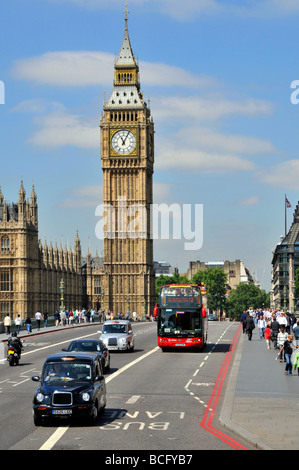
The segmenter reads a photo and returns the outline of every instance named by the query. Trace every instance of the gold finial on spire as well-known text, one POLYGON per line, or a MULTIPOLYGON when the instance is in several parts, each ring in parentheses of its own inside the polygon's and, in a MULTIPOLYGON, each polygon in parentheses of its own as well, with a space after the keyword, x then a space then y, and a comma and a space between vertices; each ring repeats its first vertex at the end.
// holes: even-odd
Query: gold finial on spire
POLYGON ((127 3, 125 3, 125 11, 124 9, 125 16, 125 20, 127 23, 128 18, 128 14, 129 12, 127 7, 127 3))

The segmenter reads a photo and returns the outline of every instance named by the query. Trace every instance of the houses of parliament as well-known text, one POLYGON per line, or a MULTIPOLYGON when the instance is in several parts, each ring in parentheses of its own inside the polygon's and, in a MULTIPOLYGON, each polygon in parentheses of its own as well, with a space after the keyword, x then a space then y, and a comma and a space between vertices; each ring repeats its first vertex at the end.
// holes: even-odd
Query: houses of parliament
POLYGON ((113 209, 115 218, 114 236, 111 236, 109 221, 104 227, 104 256, 101 260, 98 255, 92 256, 89 250, 85 257, 82 256, 79 234, 74 234, 75 240, 73 247, 58 246, 50 241, 43 244, 39 239, 37 195, 33 186, 30 197, 26 197, 26 192, 21 180, 17 203, 7 203, 0 188, 0 322, 7 314, 14 318, 18 313, 23 318, 34 315, 36 311, 53 313, 60 308, 60 282, 64 284, 64 305, 67 309, 80 308, 101 308, 117 313, 136 312, 140 318, 153 311, 155 300, 155 279, 153 265, 153 241, 150 236, 150 208, 153 196, 152 179, 154 168, 154 125, 150 110, 141 93, 139 67, 131 46, 128 27, 128 11, 126 7, 124 35, 119 55, 115 60, 113 89, 110 97, 104 104, 100 124, 100 147, 103 177, 103 204, 113 209), (120 201, 126 201, 128 207, 143 208, 140 224, 131 229, 129 211, 125 212, 123 224, 119 224, 120 201))

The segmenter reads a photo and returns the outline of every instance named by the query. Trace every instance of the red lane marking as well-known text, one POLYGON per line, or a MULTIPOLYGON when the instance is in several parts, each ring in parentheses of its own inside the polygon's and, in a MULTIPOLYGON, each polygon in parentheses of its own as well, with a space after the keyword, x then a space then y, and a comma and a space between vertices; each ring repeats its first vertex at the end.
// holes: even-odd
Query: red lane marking
POLYGON ((212 426, 212 422, 221 392, 223 382, 227 373, 230 362, 232 358, 235 347, 240 334, 241 328, 241 323, 234 337, 229 350, 226 356, 219 373, 204 415, 200 425, 206 430, 214 435, 218 438, 225 442, 232 447, 238 450, 249 450, 227 435, 218 430, 212 426))

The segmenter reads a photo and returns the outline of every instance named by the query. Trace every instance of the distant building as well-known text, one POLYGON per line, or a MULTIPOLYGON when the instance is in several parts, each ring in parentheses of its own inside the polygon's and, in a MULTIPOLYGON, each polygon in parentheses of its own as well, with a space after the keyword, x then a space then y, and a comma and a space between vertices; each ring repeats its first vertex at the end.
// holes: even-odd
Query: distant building
POLYGON ((299 203, 298 203, 294 212, 293 221, 288 233, 284 238, 282 235, 280 242, 278 243, 273 251, 272 262, 272 279, 271 302, 271 307, 276 308, 281 308, 285 310, 293 311, 295 307, 294 298, 294 285, 296 269, 299 267, 299 203))
POLYGON ((154 261, 154 272, 156 277, 157 277, 161 275, 170 276, 174 274, 178 273, 178 268, 174 267, 171 266, 169 262, 165 261, 154 261))
POLYGON ((238 259, 234 261, 220 261, 212 262, 190 261, 189 264, 189 268, 186 274, 187 278, 191 280, 194 275, 199 271, 205 270, 209 268, 217 268, 223 269, 224 273, 227 274, 227 283, 231 289, 235 289, 239 283, 256 283, 253 277, 245 266, 242 260, 238 259))

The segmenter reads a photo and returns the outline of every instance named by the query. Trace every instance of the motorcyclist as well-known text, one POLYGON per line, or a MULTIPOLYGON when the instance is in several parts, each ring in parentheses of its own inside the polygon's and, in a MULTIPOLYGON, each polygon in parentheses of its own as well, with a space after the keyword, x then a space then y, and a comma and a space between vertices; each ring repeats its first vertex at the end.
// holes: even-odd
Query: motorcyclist
POLYGON ((20 339, 18 338, 17 333, 18 332, 12 332, 10 338, 9 336, 7 344, 15 349, 18 355, 18 356, 20 360, 22 348, 22 343, 20 339))

